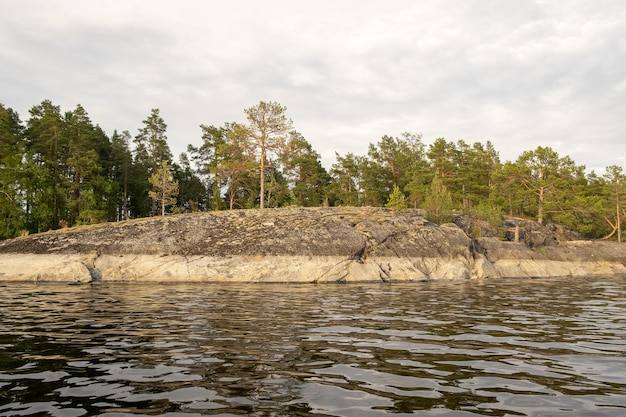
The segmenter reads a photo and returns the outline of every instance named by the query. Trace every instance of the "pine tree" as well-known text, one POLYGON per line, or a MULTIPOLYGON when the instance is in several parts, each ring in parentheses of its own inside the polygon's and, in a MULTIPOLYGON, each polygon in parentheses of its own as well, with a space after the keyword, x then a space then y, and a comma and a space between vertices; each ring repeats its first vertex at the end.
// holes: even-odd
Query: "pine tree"
POLYGON ((398 186, 394 184, 392 193, 389 196, 388 201, 385 206, 388 208, 397 209, 406 209, 407 205, 405 200, 404 195, 398 186))
POLYGON ((6 108, 0 103, 0 239, 15 237, 25 228, 25 214, 23 208, 23 197, 20 191, 23 178, 23 171, 22 160, 24 153, 23 127, 18 114, 10 108, 6 108))
POLYGON ((614 165, 612 165, 606 168, 606 173, 604 176, 607 186, 607 194, 612 204, 613 216, 605 215, 604 217, 607 223, 611 226, 612 230, 607 238, 616 234, 618 242, 622 243, 622 225, 625 215, 624 204, 623 200, 626 193, 626 178, 621 167, 614 165))
POLYGON ((130 148, 131 134, 126 130, 119 134, 116 130, 111 137, 112 154, 111 159, 111 177, 114 182, 114 192, 117 196, 116 201, 117 220, 127 220, 130 218, 129 201, 129 177, 132 164, 132 154, 130 148))
POLYGON ((451 221, 452 215, 451 217, 453 207, 451 194, 438 176, 435 176, 431 184, 431 187, 425 202, 425 207, 428 213, 427 215, 428 219, 438 224, 445 223, 451 221))
POLYGON ((173 164, 173 173, 174 179, 179 183, 179 189, 177 209, 184 212, 196 212, 207 207, 207 190, 200 178, 196 175, 192 169, 190 161, 186 153, 180 153, 178 164, 173 164))
POLYGON ((247 109, 245 111, 249 124, 249 137, 254 147, 258 153, 259 159, 260 180, 259 205, 262 210, 265 205, 265 179, 268 159, 270 154, 279 152, 284 144, 287 133, 292 129, 292 121, 285 116, 286 108, 276 102, 266 102, 262 101, 257 105, 247 109))
POLYGON ((84 108, 79 104, 74 111, 66 113, 64 123, 64 134, 67 138, 67 169, 66 173, 68 182, 66 190, 67 208, 67 225, 100 223, 114 217, 114 212, 109 216, 109 207, 114 207, 114 203, 109 204, 112 198, 111 191, 111 184, 105 176, 109 169, 111 152, 109 139, 100 128, 93 125, 84 108))
POLYGON ((335 153, 336 161, 332 166, 330 172, 333 179, 330 187, 336 204, 350 206, 360 206, 362 203, 362 190, 361 186, 364 157, 349 153, 344 156, 335 153))
POLYGON ((283 174, 288 181, 292 195, 292 203, 301 206, 321 206, 325 200, 328 186, 330 182, 330 177, 321 164, 320 159, 320 155, 314 151, 311 145, 300 133, 293 131, 290 135, 289 139, 281 156, 282 165, 284 170, 283 174))
POLYGON ((142 122, 144 126, 139 131, 134 141, 136 145, 136 159, 148 168, 151 173, 156 172, 163 160, 171 165, 173 156, 168 144, 166 134, 167 126, 160 115, 159 109, 152 109, 149 117, 142 122))
POLYGON ((151 187, 150 180, 150 176, 158 170, 163 162, 167 162, 169 167, 172 163, 172 154, 167 141, 166 131, 167 126, 160 115, 159 109, 152 109, 149 117, 142 122, 143 126, 137 135, 134 140, 135 144, 134 159, 131 171, 131 179, 129 183, 130 197, 130 209, 134 217, 143 217, 155 214, 156 209, 152 206, 148 193, 151 187))
POLYGON ((68 151, 67 137, 64 133, 64 123, 60 107, 53 105, 51 101, 45 99, 41 104, 31 108, 26 130, 27 150, 25 169, 27 170, 24 190, 26 195, 26 210, 29 221, 29 231, 38 232, 57 229, 63 225, 67 225, 67 196, 66 191, 68 187, 67 165, 68 151))
POLYGON ((535 200, 537 223, 543 224, 547 216, 565 212, 572 209, 577 187, 581 185, 580 181, 584 181, 584 167, 578 166, 568 157, 560 157, 556 151, 548 147, 539 147, 535 150, 523 152, 516 162, 518 173, 515 179, 521 183, 535 200))
POLYGON ((386 203, 394 185, 398 185, 401 192, 406 191, 415 174, 423 171, 427 166, 424 156, 424 146, 421 140, 421 135, 404 132, 400 138, 386 135, 376 144, 369 144, 367 161, 363 164, 363 178, 362 183, 364 191, 365 204, 380 206, 386 203))
POLYGON ((171 172, 170 171, 167 161, 163 161, 159 168, 151 175, 150 182, 153 186, 153 190, 149 191, 149 196, 155 203, 160 204, 161 211, 161 215, 165 217, 166 207, 175 206, 177 199, 179 186, 178 181, 175 181, 171 172))
POLYGON ((221 196, 223 187, 228 180, 222 176, 223 165, 226 163, 226 156, 227 134, 229 130, 229 126, 221 127, 201 124, 200 127, 202 131, 202 145, 198 147, 189 145, 188 150, 191 155, 191 159, 195 162, 198 174, 205 179, 206 185, 210 192, 210 208, 213 210, 220 210, 223 206, 223 202, 221 196))

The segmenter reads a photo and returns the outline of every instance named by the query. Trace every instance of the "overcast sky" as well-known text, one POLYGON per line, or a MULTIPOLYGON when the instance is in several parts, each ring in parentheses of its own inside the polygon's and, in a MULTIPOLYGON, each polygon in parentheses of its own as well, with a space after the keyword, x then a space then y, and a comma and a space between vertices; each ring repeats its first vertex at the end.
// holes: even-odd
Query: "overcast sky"
POLYGON ((616 164, 626 168, 626 3, 622 0, 565 0, 543 1, 505 0, 263 0, 181 0, 177 1, 151 0, 1 0, 0 5, 0 103, 17 111, 25 122, 30 108, 47 98, 67 112, 81 103, 92 119, 111 135, 115 129, 135 135, 152 108, 158 108, 168 127, 167 137, 175 155, 201 142, 200 124, 221 126, 226 122, 245 121, 244 109, 266 100, 283 104, 296 129, 321 153, 324 165, 330 168, 335 152, 365 155, 370 142, 376 143, 383 135, 400 136, 401 132, 422 133, 426 145, 441 137, 449 141, 492 142, 503 160, 515 160, 523 151, 546 145, 592 170, 616 164))

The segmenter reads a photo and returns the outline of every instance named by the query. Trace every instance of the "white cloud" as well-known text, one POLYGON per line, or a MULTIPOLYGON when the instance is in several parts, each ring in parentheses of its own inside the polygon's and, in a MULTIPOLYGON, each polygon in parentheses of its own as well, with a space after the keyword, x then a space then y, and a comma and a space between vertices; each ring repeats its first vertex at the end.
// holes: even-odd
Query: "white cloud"
POLYGON ((522 151, 546 145, 592 169, 623 162, 626 155, 625 87, 626 83, 626 12, 621 1, 538 2, 462 0, 425 1, 395 0, 391 2, 318 0, 218 1, 111 0, 104 2, 24 0, 0 2, 0 102, 17 110, 26 120, 28 108, 48 98, 67 111, 80 103, 107 132, 126 129, 134 134, 152 108, 158 107, 168 126, 168 137, 175 154, 200 141, 199 123, 219 125, 244 118, 243 110, 262 100, 275 100, 288 107, 288 115, 329 165, 335 152, 365 154, 368 142, 377 142, 383 134, 398 135, 403 131, 422 132, 427 143, 440 136, 449 140, 492 141, 504 159, 515 159, 522 151))

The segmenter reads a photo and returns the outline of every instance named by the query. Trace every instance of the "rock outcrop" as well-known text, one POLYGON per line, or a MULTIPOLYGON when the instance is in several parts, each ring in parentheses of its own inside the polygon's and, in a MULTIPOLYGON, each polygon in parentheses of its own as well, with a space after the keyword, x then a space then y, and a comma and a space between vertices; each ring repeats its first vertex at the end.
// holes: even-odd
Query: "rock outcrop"
POLYGON ((615 243, 559 240, 568 235, 561 230, 557 233, 536 223, 526 222, 522 225, 512 219, 519 242, 501 240, 511 231, 511 223, 501 230, 463 216, 458 217, 454 223, 438 226, 427 221, 418 210, 395 211, 377 208, 287 208, 283 209, 245 210, 189 214, 80 227, 35 235, 0 242, 0 280, 26 281, 127 282, 149 281, 158 282, 291 282, 419 281, 441 279, 479 279, 509 277, 533 277, 626 275, 626 247, 615 243))

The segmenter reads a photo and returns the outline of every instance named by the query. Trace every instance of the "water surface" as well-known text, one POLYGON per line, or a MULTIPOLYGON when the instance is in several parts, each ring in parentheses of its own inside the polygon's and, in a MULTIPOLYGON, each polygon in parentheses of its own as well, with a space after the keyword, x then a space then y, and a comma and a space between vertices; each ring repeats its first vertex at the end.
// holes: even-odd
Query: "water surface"
POLYGON ((0 416, 98 416, 115 417, 145 415, 176 416, 460 416, 626 416, 626 279, 605 279, 510 280, 354 285, 123 285, 75 286, 55 284, 12 284, 0 286, 0 416))

